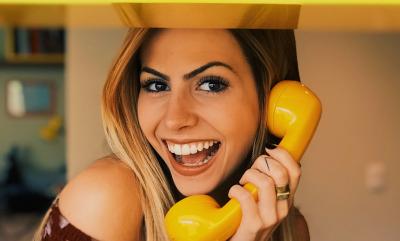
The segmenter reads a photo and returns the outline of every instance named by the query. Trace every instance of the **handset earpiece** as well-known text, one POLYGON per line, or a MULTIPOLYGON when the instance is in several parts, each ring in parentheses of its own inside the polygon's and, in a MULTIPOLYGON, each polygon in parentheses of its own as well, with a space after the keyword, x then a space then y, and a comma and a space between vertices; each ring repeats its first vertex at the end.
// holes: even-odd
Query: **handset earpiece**
POLYGON ((321 103, 317 96, 303 84, 297 81, 284 80, 275 85, 270 93, 267 108, 267 126, 270 132, 276 136, 282 139, 279 145, 288 151, 296 161, 299 161, 304 153, 314 133, 319 122, 322 110, 321 103))

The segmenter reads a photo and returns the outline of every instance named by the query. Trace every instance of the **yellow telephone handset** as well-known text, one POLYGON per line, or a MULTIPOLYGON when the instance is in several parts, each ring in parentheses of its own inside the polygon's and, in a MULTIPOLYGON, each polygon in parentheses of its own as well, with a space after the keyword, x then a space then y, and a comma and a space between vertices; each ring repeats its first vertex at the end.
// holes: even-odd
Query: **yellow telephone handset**
MULTIPOLYGON (((289 81, 285 80, 278 83, 271 91, 268 102, 267 111, 267 125, 270 132, 279 138, 283 138, 279 145, 288 151, 296 161, 299 161, 310 141, 319 122, 321 111, 321 104, 317 96, 310 90, 298 81, 289 81)), ((195 195, 186 198, 176 203, 168 212, 165 217, 166 228, 171 241, 222 241, 226 240, 234 234, 240 223, 242 214, 239 202, 235 199, 232 199, 221 208, 215 200, 209 196, 205 195, 195 195)), ((254 185, 248 183, 244 187, 251 192, 254 198, 257 199, 257 190, 254 185)))

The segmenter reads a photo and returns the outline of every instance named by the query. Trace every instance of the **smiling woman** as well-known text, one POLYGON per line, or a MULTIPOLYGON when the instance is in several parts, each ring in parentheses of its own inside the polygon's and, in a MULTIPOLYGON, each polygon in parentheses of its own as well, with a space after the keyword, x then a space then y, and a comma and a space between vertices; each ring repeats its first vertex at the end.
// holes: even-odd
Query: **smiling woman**
POLYGON ((164 30, 156 32, 144 45, 141 52, 142 68, 140 75, 141 88, 138 100, 138 115, 140 125, 148 141, 165 162, 179 191, 186 196, 196 194, 209 193, 230 174, 246 156, 252 145, 260 118, 255 81, 252 76, 251 68, 233 35, 227 31, 219 30, 164 30), (199 153, 194 154, 185 152, 193 146, 198 147, 199 153), (215 155, 208 153, 209 145, 215 142, 217 149, 212 148, 215 155), (150 66, 163 76, 147 72, 150 66), (171 152, 166 144, 170 145, 171 152))
POLYGON ((286 150, 280 148, 270 149, 265 153, 265 145, 272 142, 265 125, 266 113, 265 107, 269 91, 279 80, 290 79, 299 80, 294 35, 290 30, 136 29, 131 29, 104 87, 102 109, 105 132, 113 152, 110 156, 99 160, 72 180, 64 189, 46 217, 37 235, 38 240, 56 240, 63 227, 55 221, 60 214, 64 221, 75 228, 75 237, 89 237, 101 240, 168 240, 164 224, 164 217, 169 208, 182 197, 195 194, 212 194, 221 204, 230 197, 239 200, 243 214, 241 224, 230 240, 309 240, 307 227, 301 215, 289 216, 292 206, 301 171, 298 165, 286 150), (259 190, 258 202, 254 200, 246 189, 239 184, 252 182, 259 190), (283 188, 291 194, 277 199, 277 192, 283 188))

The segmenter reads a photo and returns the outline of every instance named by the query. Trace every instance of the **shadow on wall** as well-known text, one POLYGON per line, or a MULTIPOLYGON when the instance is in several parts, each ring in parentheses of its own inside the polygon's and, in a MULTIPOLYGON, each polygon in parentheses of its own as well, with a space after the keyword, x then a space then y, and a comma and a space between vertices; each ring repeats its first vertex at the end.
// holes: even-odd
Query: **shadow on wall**
POLYGON ((65 182, 65 165, 62 166, 57 170, 51 172, 42 170, 35 169, 34 165, 30 159, 31 151, 28 147, 20 147, 15 145, 11 147, 5 158, 6 164, 5 173, 5 177, 2 183, 1 193, 4 207, 7 212, 30 212, 35 211, 40 212, 44 212, 51 203, 54 197, 61 189, 65 182))

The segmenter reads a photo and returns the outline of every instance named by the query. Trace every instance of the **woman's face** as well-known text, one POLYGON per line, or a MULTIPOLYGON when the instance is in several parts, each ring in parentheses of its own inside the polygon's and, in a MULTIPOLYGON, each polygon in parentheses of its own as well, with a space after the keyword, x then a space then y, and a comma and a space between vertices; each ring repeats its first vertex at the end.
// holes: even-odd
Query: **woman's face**
POLYGON ((142 68, 140 72, 140 78, 141 88, 138 101, 138 113, 140 126, 149 142, 162 158, 171 172, 175 184, 180 192, 185 195, 202 194, 210 192, 232 172, 244 159, 252 147, 258 125, 259 116, 258 99, 255 84, 250 67, 245 58, 238 43, 233 36, 226 30, 182 30, 162 30, 153 35, 143 46, 141 54, 142 68))

